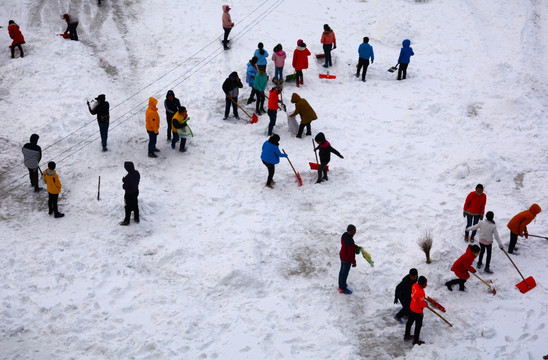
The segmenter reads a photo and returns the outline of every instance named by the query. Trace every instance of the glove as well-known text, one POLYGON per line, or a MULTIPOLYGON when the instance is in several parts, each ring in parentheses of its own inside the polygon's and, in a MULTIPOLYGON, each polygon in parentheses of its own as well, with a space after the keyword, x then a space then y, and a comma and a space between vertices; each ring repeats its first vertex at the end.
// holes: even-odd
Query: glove
POLYGON ((374 62, 374 60, 371 60, 371 64, 375 63, 374 62))
POLYGON ((333 50, 336 49, 336 44, 333 48, 333 50))
POLYGON ((501 245, 500 250, 504 250, 504 249, 501 245))
POLYGON ((398 299, 396 297, 394 300, 394 304, 397 304, 398 303, 398 299))
POLYGON ((355 251, 356 256, 358 254, 360 254, 362 248, 359 246, 358 245, 355 251))
POLYGON ((466 217, 467 214, 466 211, 463 211, 463 217, 466 217))
POLYGON ((479 220, 483 220, 484 216, 482 213, 479 218, 481 219, 479 220))
POLYGON ((353 265, 352 263, 352 267, 356 267, 356 266, 355 262, 353 265))
POLYGON ((475 268, 472 272, 472 273, 476 273, 476 272, 475 268))

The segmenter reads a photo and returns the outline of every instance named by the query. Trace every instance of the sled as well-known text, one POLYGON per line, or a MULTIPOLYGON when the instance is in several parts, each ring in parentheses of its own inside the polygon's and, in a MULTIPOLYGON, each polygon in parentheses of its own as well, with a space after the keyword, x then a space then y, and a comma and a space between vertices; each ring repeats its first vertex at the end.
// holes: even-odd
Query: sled
POLYGON ((361 248, 361 253, 364 258, 371 266, 372 267, 374 266, 374 262, 371 257, 371 256, 365 249, 361 248))
POLYGON ((392 72, 391 73, 395 72, 398 68, 398 64, 388 69, 388 72, 392 72))
POLYGON ((442 311, 442 312, 446 312, 446 309, 440 304, 435 300, 428 296, 427 299, 427 301, 431 303, 432 306, 442 311))
POLYGON ((320 72, 319 77, 321 79, 334 79, 337 77, 334 75, 330 75, 328 71, 327 74, 321 74, 320 72))
POLYGON ((70 34, 66 33, 68 34, 60 33, 62 34, 57 34, 57 36, 61 36, 62 37, 65 39, 70 39, 70 34))
MULTIPOLYGON (((310 162, 309 163, 311 170, 319 170, 319 168, 321 164, 318 163, 318 158, 316 149, 314 141, 314 139, 312 139, 313 147, 315 155, 316 161, 316 163, 310 162)), ((329 166, 327 166, 326 169, 326 171, 329 171, 329 166)))

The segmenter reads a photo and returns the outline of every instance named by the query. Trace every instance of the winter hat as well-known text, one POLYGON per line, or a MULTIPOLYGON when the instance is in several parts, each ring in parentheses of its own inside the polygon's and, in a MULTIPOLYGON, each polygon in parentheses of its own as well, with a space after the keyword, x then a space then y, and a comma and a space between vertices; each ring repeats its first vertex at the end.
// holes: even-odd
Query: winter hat
POLYGON ((12 20, 9 20, 9 25, 15 24, 16 23, 12 20))
POLYGON ((302 39, 299 39, 297 42, 297 46, 302 46, 304 43, 302 39))
POLYGON ((280 137, 278 134, 273 134, 269 139, 268 141, 273 144, 275 145, 279 145, 280 137))
POLYGON ((106 96, 103 94, 98 95, 95 99, 96 100, 105 101, 106 96))
POLYGON ((174 97, 175 97, 175 95, 173 91, 174 90, 168 90, 167 94, 166 95, 166 100, 170 95, 174 97))
POLYGON ((315 141, 319 143, 321 143, 325 141, 326 139, 324 134, 322 133, 324 132, 319 132, 315 137, 315 141))
POLYGON ((231 10, 231 9, 227 4, 226 9, 227 12, 231 10))
POLYGON ((52 161, 51 160, 48 164, 48 169, 53 170, 55 170, 56 166, 56 163, 52 161))
POLYGON ((234 80, 238 78, 238 76, 237 71, 236 73, 235 71, 231 73, 229 77, 230 79, 234 80))

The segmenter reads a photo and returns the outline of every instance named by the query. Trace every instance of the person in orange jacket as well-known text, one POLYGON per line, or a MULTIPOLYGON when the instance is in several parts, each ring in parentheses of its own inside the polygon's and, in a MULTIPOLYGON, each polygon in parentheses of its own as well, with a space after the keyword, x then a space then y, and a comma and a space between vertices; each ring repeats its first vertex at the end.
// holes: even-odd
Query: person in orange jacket
POLYGON ((427 306, 425 292, 424 290, 427 286, 427 280, 424 276, 420 276, 417 283, 413 284, 411 291, 410 313, 406 325, 404 337, 404 340, 409 340, 413 339, 413 345, 417 344, 421 346, 425 342, 420 340, 420 332, 423 320, 423 311, 427 306), (409 334, 413 323, 415 323, 414 335, 409 334))
POLYGON ((13 39, 12 45, 10 46, 11 52, 11 58, 13 59, 15 56, 15 47, 19 47, 18 48, 20 52, 20 57, 23 59, 24 55, 21 44, 25 44, 25 40, 24 37, 21 32, 18 25, 12 20, 9 20, 9 23, 8 30, 10 38, 13 39))
POLYGON ((54 214, 54 218, 59 218, 64 216, 64 214, 58 211, 58 196, 61 191, 62 185, 56 172, 55 173, 56 163, 52 161, 48 163, 48 169, 43 173, 43 177, 47 185, 48 197, 48 201, 49 215, 54 214))
POLYGON ((478 255, 480 251, 480 247, 477 245, 469 245, 466 250, 465 254, 462 255, 453 265, 451 269, 455 274, 459 278, 446 282, 445 284, 450 291, 452 291, 452 286, 459 284, 459 291, 465 291, 465 283, 470 276, 469 272, 475 273, 476 269, 472 265, 475 259, 478 255))
POLYGON ((308 68, 308 58, 311 54, 309 50, 306 47, 306 45, 302 39, 299 39, 297 43, 297 47, 294 52, 293 55, 292 65, 296 72, 296 84, 298 88, 300 84, 303 84, 304 79, 302 70, 308 68))
POLYGON ((323 45, 324 54, 325 60, 324 68, 327 68, 332 65, 331 51, 336 48, 336 39, 335 35, 333 31, 328 24, 324 24, 324 30, 322 34, 321 41, 323 45))
MULTIPOLYGON (((466 228, 470 227, 477 224, 479 220, 483 220, 485 210, 486 200, 486 194, 482 192, 484 189, 482 184, 477 184, 475 191, 469 193, 465 201, 463 209, 463 216, 467 218, 467 223, 466 228)), ((471 237, 469 239, 469 232, 465 229, 465 242, 469 241, 472 243, 474 242, 474 238, 476 234, 476 230, 472 231, 471 237)))
POLYGON ((160 119, 157 106, 158 100, 153 97, 150 97, 148 107, 146 111, 146 129, 149 136, 148 156, 152 158, 156 158, 158 156, 154 153, 161 151, 156 148, 157 136, 159 132, 160 123, 160 119))
POLYGON ((517 237, 525 236, 525 238, 528 238, 527 226, 531 221, 535 219, 536 215, 540 213, 541 209, 539 205, 535 203, 527 210, 519 213, 513 217, 507 225, 510 230, 510 241, 508 251, 508 253, 516 255, 518 254, 514 251, 518 249, 514 246, 517 244, 517 237))

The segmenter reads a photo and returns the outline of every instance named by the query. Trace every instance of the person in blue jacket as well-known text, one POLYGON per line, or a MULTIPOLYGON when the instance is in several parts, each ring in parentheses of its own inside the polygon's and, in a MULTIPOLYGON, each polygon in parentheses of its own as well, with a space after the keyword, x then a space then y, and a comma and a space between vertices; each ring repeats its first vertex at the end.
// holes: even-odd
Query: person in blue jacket
POLYGON ((359 55, 359 64, 358 62, 356 77, 359 77, 360 71, 363 66, 362 81, 365 82, 367 70, 371 60, 372 65, 374 61, 374 54, 373 47, 369 43, 369 38, 364 36, 363 42, 359 47, 358 51, 359 55))
POLYGON ((265 186, 272 189, 275 182, 273 178, 275 170, 275 164, 278 164, 280 160, 280 157, 286 157, 289 155, 280 152, 279 147, 280 136, 274 133, 267 141, 265 141, 262 147, 261 159, 263 163, 268 169, 268 177, 267 182, 265 186))
POLYGON ((266 71, 267 61, 267 57, 269 56, 268 52, 264 49, 264 45, 261 41, 259 44, 258 42, 258 49, 255 51, 254 56, 258 57, 257 65, 259 70, 263 70, 266 71))
POLYGON ((402 42, 402 47, 398 60, 399 67, 398 72, 398 76, 397 80, 407 79, 406 78, 406 73, 408 66, 410 62, 410 57, 414 55, 413 49, 410 46, 410 40, 406 39, 402 42))
POLYGON ((246 78, 246 82, 251 88, 251 93, 247 102, 247 104, 250 104, 255 101, 255 92, 253 88, 254 88, 255 77, 258 71, 257 63, 258 59, 255 55, 249 61, 247 65, 246 78))

